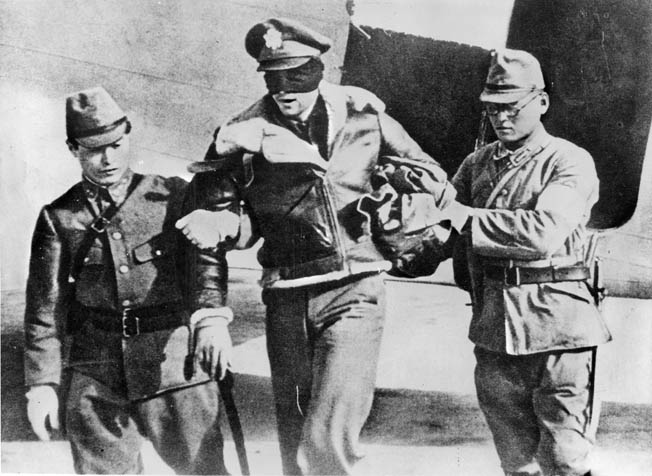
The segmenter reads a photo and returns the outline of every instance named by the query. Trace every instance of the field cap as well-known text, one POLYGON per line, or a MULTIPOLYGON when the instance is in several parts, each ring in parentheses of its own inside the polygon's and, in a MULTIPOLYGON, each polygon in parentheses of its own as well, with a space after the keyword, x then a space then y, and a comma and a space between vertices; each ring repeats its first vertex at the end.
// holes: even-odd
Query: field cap
POLYGON ((258 71, 265 71, 282 70, 295 68, 307 62, 314 57, 318 57, 330 49, 332 42, 329 38, 317 32, 294 20, 282 18, 272 18, 254 25, 247 34, 245 40, 245 46, 247 53, 259 62, 258 71))
POLYGON ((73 139, 82 146, 88 148, 97 148, 116 142, 127 132, 128 124, 127 118, 124 112, 103 87, 98 86, 74 93, 67 97, 66 104, 66 129, 68 138, 73 139))
POLYGON ((520 50, 505 49, 492 51, 492 57, 484 89, 480 96, 480 102, 511 103, 519 101, 534 91, 542 91, 545 86, 543 76, 539 62, 534 56, 527 52, 520 50))

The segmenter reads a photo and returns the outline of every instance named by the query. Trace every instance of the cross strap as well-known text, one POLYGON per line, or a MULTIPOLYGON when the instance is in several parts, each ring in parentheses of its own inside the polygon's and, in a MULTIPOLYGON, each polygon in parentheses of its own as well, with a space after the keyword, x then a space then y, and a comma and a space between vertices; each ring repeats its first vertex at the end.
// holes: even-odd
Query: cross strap
POLYGON ((124 199, 120 206, 113 203, 94 219, 88 227, 76 254, 73 259, 70 274, 69 272, 68 283, 74 283, 79 276, 85 259, 93 243, 98 236, 105 232, 106 228, 117 213, 127 200, 131 194, 137 187, 143 178, 141 174, 134 174, 124 199))
POLYGON ((547 155, 552 155, 556 151, 550 147, 550 143, 538 147, 533 151, 526 155, 521 156, 516 160, 510 159, 510 166, 508 170, 494 187, 490 195, 485 202, 484 208, 490 208, 493 203, 501 191, 510 180, 515 176, 518 169, 540 154, 545 151, 547 155))

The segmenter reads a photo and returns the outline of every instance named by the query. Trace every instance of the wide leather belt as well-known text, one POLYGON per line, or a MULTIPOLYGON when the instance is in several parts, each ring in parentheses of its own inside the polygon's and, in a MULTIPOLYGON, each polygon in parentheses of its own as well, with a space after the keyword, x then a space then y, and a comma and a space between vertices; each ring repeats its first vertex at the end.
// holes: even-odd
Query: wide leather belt
POLYGON ((95 327, 104 331, 120 333, 125 337, 132 337, 141 334, 174 328, 186 324, 185 314, 181 312, 185 307, 180 303, 167 303, 159 305, 136 308, 126 308, 121 312, 85 306, 78 304, 77 309, 83 319, 90 320, 95 327))
POLYGON ((485 277, 494 280, 501 281, 508 285, 515 286, 523 284, 529 284, 551 282, 574 281, 582 281, 590 278, 590 271, 588 267, 580 265, 561 267, 532 268, 526 267, 505 267, 489 265, 485 265, 483 269, 485 277))

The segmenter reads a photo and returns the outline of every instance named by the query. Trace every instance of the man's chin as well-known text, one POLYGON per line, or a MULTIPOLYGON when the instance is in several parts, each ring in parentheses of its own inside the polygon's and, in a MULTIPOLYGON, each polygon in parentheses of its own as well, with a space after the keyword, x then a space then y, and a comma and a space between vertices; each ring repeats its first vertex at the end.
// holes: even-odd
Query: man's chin
POLYGON ((102 177, 96 177, 92 179, 95 183, 101 186, 105 187, 109 187, 119 182, 122 177, 123 173, 116 172, 111 174, 105 175, 100 176, 102 177))
POLYGON ((522 138, 518 136, 518 135, 511 131, 497 131, 496 134, 499 140, 505 143, 510 143, 519 141, 522 138))
POLYGON ((506 139, 512 136, 513 136, 513 131, 508 129, 498 129, 494 131, 499 138, 504 138, 506 139))
POLYGON ((279 108, 281 112, 286 118, 293 119, 297 118, 299 115, 298 111, 294 108, 286 108, 280 107, 282 108, 279 108))

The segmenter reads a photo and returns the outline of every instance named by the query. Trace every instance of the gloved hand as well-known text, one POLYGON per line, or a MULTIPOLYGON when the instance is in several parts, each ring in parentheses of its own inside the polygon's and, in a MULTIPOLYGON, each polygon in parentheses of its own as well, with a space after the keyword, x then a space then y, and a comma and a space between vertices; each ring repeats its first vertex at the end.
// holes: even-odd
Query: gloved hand
POLYGON ((36 385, 31 387, 26 394, 27 402, 27 416, 33 431, 41 441, 50 441, 50 434, 45 423, 49 420, 50 427, 54 430, 59 430, 59 418, 58 414, 59 408, 58 396, 54 388, 49 385, 36 385))
POLYGON ((219 243, 238 236, 240 223, 240 216, 228 210, 214 211, 199 209, 192 212, 178 220, 175 225, 177 229, 180 229, 187 239, 200 249, 211 249, 218 245, 219 243))
POLYGON ((231 338, 228 329, 229 319, 221 316, 216 316, 212 317, 206 317, 199 321, 194 327, 193 362, 192 373, 195 375, 199 367, 212 378, 219 377, 220 381, 225 377, 227 370, 231 370, 232 357, 233 351, 231 338))
POLYGON ((451 222, 451 226, 459 233, 461 234, 465 225, 473 215, 474 211, 473 208, 462 204, 455 200, 454 199, 443 211, 443 215, 451 222))
POLYGON ((244 151, 254 153, 259 153, 261 149, 261 143, 263 136, 263 132, 268 123, 263 118, 256 118, 245 121, 234 123, 221 127, 215 140, 215 146, 217 154, 221 155, 244 151))
POLYGON ((300 139, 290 131, 282 127, 270 124, 265 126, 264 135, 262 141, 262 153, 269 162, 274 163, 300 163, 311 164, 322 170, 326 170, 328 163, 320 154, 317 147, 300 139))

